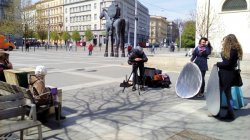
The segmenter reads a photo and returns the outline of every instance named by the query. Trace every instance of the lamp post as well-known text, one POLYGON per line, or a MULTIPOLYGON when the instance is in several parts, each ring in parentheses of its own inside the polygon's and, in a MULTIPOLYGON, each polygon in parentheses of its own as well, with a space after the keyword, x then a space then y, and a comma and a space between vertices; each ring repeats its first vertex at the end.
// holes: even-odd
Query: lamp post
POLYGON ((136 45, 137 42, 137 23, 138 19, 137 14, 137 0, 135 0, 135 22, 134 35, 134 48, 137 44, 136 45))
MULTIPOLYGON (((50 13, 49 4, 48 6, 48 12, 47 10, 48 14, 48 46, 47 46, 49 49, 50 43, 50 13)), ((47 48, 45 48, 46 49, 47 51, 47 48)))
POLYGON ((209 37, 209 25, 210 11, 210 0, 208 0, 208 8, 207 21, 207 40, 209 37))
POLYGON ((182 23, 179 23, 179 39, 180 37, 179 43, 178 52, 182 45, 181 42, 181 36, 183 28, 183 27, 182 23))
POLYGON ((61 22, 59 22, 60 32, 59 31, 60 39, 60 43, 62 49, 62 31, 63 23, 61 22))

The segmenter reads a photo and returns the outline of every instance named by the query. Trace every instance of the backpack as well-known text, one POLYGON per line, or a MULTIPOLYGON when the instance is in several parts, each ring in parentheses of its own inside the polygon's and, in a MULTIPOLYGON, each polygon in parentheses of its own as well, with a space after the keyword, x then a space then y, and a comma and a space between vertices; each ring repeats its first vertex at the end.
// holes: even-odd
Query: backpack
POLYGON ((41 105, 45 105, 49 104, 52 98, 50 92, 51 94, 50 90, 45 88, 45 84, 43 79, 42 76, 34 75, 29 75, 29 88, 36 102, 36 104, 41 105))

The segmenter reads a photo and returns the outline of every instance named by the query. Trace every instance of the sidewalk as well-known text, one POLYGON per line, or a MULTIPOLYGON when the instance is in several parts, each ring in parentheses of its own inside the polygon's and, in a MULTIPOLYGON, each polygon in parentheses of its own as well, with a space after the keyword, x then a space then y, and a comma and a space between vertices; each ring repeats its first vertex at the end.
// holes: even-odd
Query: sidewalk
MULTIPOLYGON (((175 92, 175 86, 176 80, 183 65, 190 60, 184 56, 186 52, 179 52, 171 53, 164 49, 160 51, 157 50, 155 55, 146 52, 149 56, 149 61, 147 65, 151 64, 154 68, 159 63, 159 69, 162 65, 164 71, 168 73, 172 82, 171 88, 148 88, 139 95, 130 88, 125 89, 124 93, 119 85, 125 78, 125 74, 130 74, 131 70, 131 66, 127 66, 127 58, 119 58, 103 57, 103 52, 95 51, 93 56, 87 56, 87 52, 80 51, 76 52, 56 51, 51 51, 45 52, 44 50, 27 53, 18 51, 14 52, 10 52, 11 60, 15 67, 33 66, 39 64, 45 65, 48 69, 48 74, 46 77, 46 84, 56 86, 63 89, 63 113, 67 118, 58 126, 53 115, 48 122, 43 125, 43 136, 45 140, 55 140, 59 139, 68 140, 160 140, 184 140, 188 139, 199 140, 213 140, 217 139, 226 140, 245 140, 249 139, 250 129, 250 91, 250 79, 248 75, 244 77, 244 84, 242 88, 247 105, 241 109, 235 111, 237 117, 235 121, 231 122, 224 122, 208 116, 205 99, 182 99, 178 97, 175 92)), ((23 139, 37 139, 37 129, 30 129, 29 135, 23 139)), ((206 80, 208 80, 209 72, 206 76, 206 80)))
MULTIPOLYGON (((167 48, 163 48, 166 50, 156 51, 156 54, 152 54, 145 49, 145 50, 148 55, 149 60, 146 64, 147 66, 152 67, 157 67, 166 71, 178 71, 180 72, 186 63, 190 62, 190 58, 192 57, 185 56, 186 53, 187 52, 182 49, 181 51, 173 52, 168 52, 168 50, 167 48)), ((242 72, 242 74, 246 75, 250 75, 250 55, 246 54, 244 54, 243 59, 244 60, 240 61, 240 65, 242 72)), ((208 65, 210 71, 215 63, 220 62, 223 60, 221 58, 210 56, 208 60, 208 65)))

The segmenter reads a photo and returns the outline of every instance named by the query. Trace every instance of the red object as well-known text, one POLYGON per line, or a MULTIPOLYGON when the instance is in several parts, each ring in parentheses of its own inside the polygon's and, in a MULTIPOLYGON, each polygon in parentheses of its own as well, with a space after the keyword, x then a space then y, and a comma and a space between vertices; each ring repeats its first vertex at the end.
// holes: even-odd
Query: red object
POLYGON ((93 50, 93 45, 90 43, 88 47, 88 50, 91 51, 93 50))
POLYGON ((143 48, 146 48, 146 42, 139 42, 139 46, 143 48))
POLYGON ((127 48, 127 49, 129 53, 132 49, 132 46, 130 44, 127 48))

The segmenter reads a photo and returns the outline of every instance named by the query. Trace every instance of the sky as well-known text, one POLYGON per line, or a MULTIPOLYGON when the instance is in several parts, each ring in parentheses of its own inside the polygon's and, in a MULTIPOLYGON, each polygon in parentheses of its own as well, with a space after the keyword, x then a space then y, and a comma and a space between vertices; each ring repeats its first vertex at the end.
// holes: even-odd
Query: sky
POLYGON ((195 10, 196 10, 196 1, 198 0, 139 0, 141 3, 149 9, 149 14, 152 15, 163 16, 170 20, 178 19, 182 19, 185 20, 190 18, 190 13, 195 10))
MULTIPOLYGON (((185 20, 189 18, 190 16, 190 12, 195 10, 196 8, 196 1, 198 0, 139 0, 141 3, 149 9, 149 14, 152 15, 163 16, 167 18, 168 20, 181 19, 185 20)), ((34 2, 32 3, 39 1, 37 0, 31 0, 34 2)))

